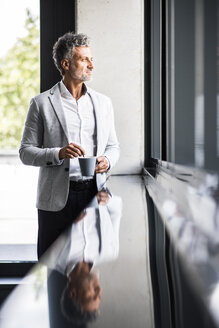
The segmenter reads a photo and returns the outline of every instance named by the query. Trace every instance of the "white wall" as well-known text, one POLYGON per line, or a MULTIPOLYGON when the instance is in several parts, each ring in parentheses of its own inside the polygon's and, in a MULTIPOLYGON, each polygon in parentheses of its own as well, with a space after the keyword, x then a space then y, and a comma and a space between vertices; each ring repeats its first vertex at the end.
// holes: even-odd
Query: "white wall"
POLYGON ((93 88, 111 97, 114 107, 117 133, 121 148, 121 155, 120 160, 112 172, 115 174, 122 174, 139 173, 143 164, 143 58, 143 0, 77 0, 77 33, 87 33, 92 39, 91 47, 94 57, 95 68, 93 81, 88 84, 93 88))

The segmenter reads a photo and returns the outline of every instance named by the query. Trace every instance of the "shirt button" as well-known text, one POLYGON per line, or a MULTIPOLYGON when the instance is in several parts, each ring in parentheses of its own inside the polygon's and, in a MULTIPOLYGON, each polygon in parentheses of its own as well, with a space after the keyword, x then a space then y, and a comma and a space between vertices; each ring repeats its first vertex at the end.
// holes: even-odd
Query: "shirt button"
POLYGON ((65 168, 65 171, 69 171, 69 168, 65 168))

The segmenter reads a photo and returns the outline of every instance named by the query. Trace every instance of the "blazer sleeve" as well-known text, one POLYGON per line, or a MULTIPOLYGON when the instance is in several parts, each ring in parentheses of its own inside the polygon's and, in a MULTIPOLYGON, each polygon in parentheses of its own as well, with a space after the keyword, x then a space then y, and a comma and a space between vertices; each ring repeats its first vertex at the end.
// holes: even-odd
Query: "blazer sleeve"
POLYGON ((114 113, 112 103, 110 99, 109 102, 109 118, 108 122, 110 123, 110 127, 108 141, 105 149, 104 156, 106 156, 108 160, 110 165, 109 168, 110 169, 115 165, 119 158, 120 153, 120 149, 119 144, 116 133, 114 119, 114 113))
POLYGON ((60 148, 43 148, 43 134, 44 136, 43 120, 39 110, 38 104, 34 98, 30 101, 30 105, 25 124, 23 134, 19 151, 19 155, 22 162, 27 165, 38 166, 47 166, 60 165, 63 161, 59 161, 58 155, 60 148))

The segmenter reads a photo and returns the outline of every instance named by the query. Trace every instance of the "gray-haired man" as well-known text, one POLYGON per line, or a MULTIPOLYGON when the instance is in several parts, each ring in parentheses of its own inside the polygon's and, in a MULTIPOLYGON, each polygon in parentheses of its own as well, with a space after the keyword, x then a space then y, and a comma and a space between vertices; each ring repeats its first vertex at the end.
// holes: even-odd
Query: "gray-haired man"
POLYGON ((87 87, 84 82, 90 80, 92 75, 93 63, 88 37, 83 34, 74 34, 69 32, 58 39, 53 48, 53 56, 55 64, 62 76, 62 80, 49 90, 40 94, 32 99, 26 121, 20 148, 20 157, 23 163, 27 165, 39 166, 40 170, 38 183, 37 202, 39 227, 38 236, 38 256, 41 256, 44 252, 73 219, 78 215, 97 191, 97 187, 102 188, 105 180, 105 172, 115 164, 119 156, 119 147, 115 130, 112 104, 109 98, 87 87), (91 156, 97 156, 96 178, 82 180, 77 157, 82 155, 91 156))

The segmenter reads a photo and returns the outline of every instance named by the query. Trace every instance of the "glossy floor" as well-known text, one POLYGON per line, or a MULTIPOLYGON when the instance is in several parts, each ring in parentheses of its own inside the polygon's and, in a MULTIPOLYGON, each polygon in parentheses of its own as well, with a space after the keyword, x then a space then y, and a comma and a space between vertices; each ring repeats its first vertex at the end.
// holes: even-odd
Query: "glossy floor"
POLYGON ((94 272, 98 272, 100 276, 99 281, 102 291, 98 317, 90 326, 95 327, 153 327, 153 299, 152 295, 149 263, 147 213, 145 198, 145 189, 141 177, 135 176, 127 176, 125 177, 111 177, 108 183, 108 187, 112 196, 106 204, 93 205, 98 211, 101 224, 101 248, 95 240, 95 233, 91 231, 92 223, 92 209, 87 209, 85 217, 73 226, 72 230, 54 244, 42 260, 41 265, 37 265, 31 273, 11 295, 4 305, 0 314, 1 328, 12 327, 68 327, 68 323, 62 316, 62 311, 56 307, 60 302, 53 301, 62 298, 58 292, 60 285, 59 279, 53 280, 51 289, 51 278, 54 271, 58 272, 68 284, 70 274, 69 263, 71 263, 70 270, 76 266, 73 257, 75 245, 82 245, 79 251, 77 247, 77 255, 82 253, 82 258, 92 264, 94 272), (81 244, 81 237, 74 234, 76 230, 80 231, 80 225, 83 225, 83 238, 86 242, 81 244), (54 319, 59 311, 61 317, 54 319), (91 224, 86 227, 90 220, 91 224))

